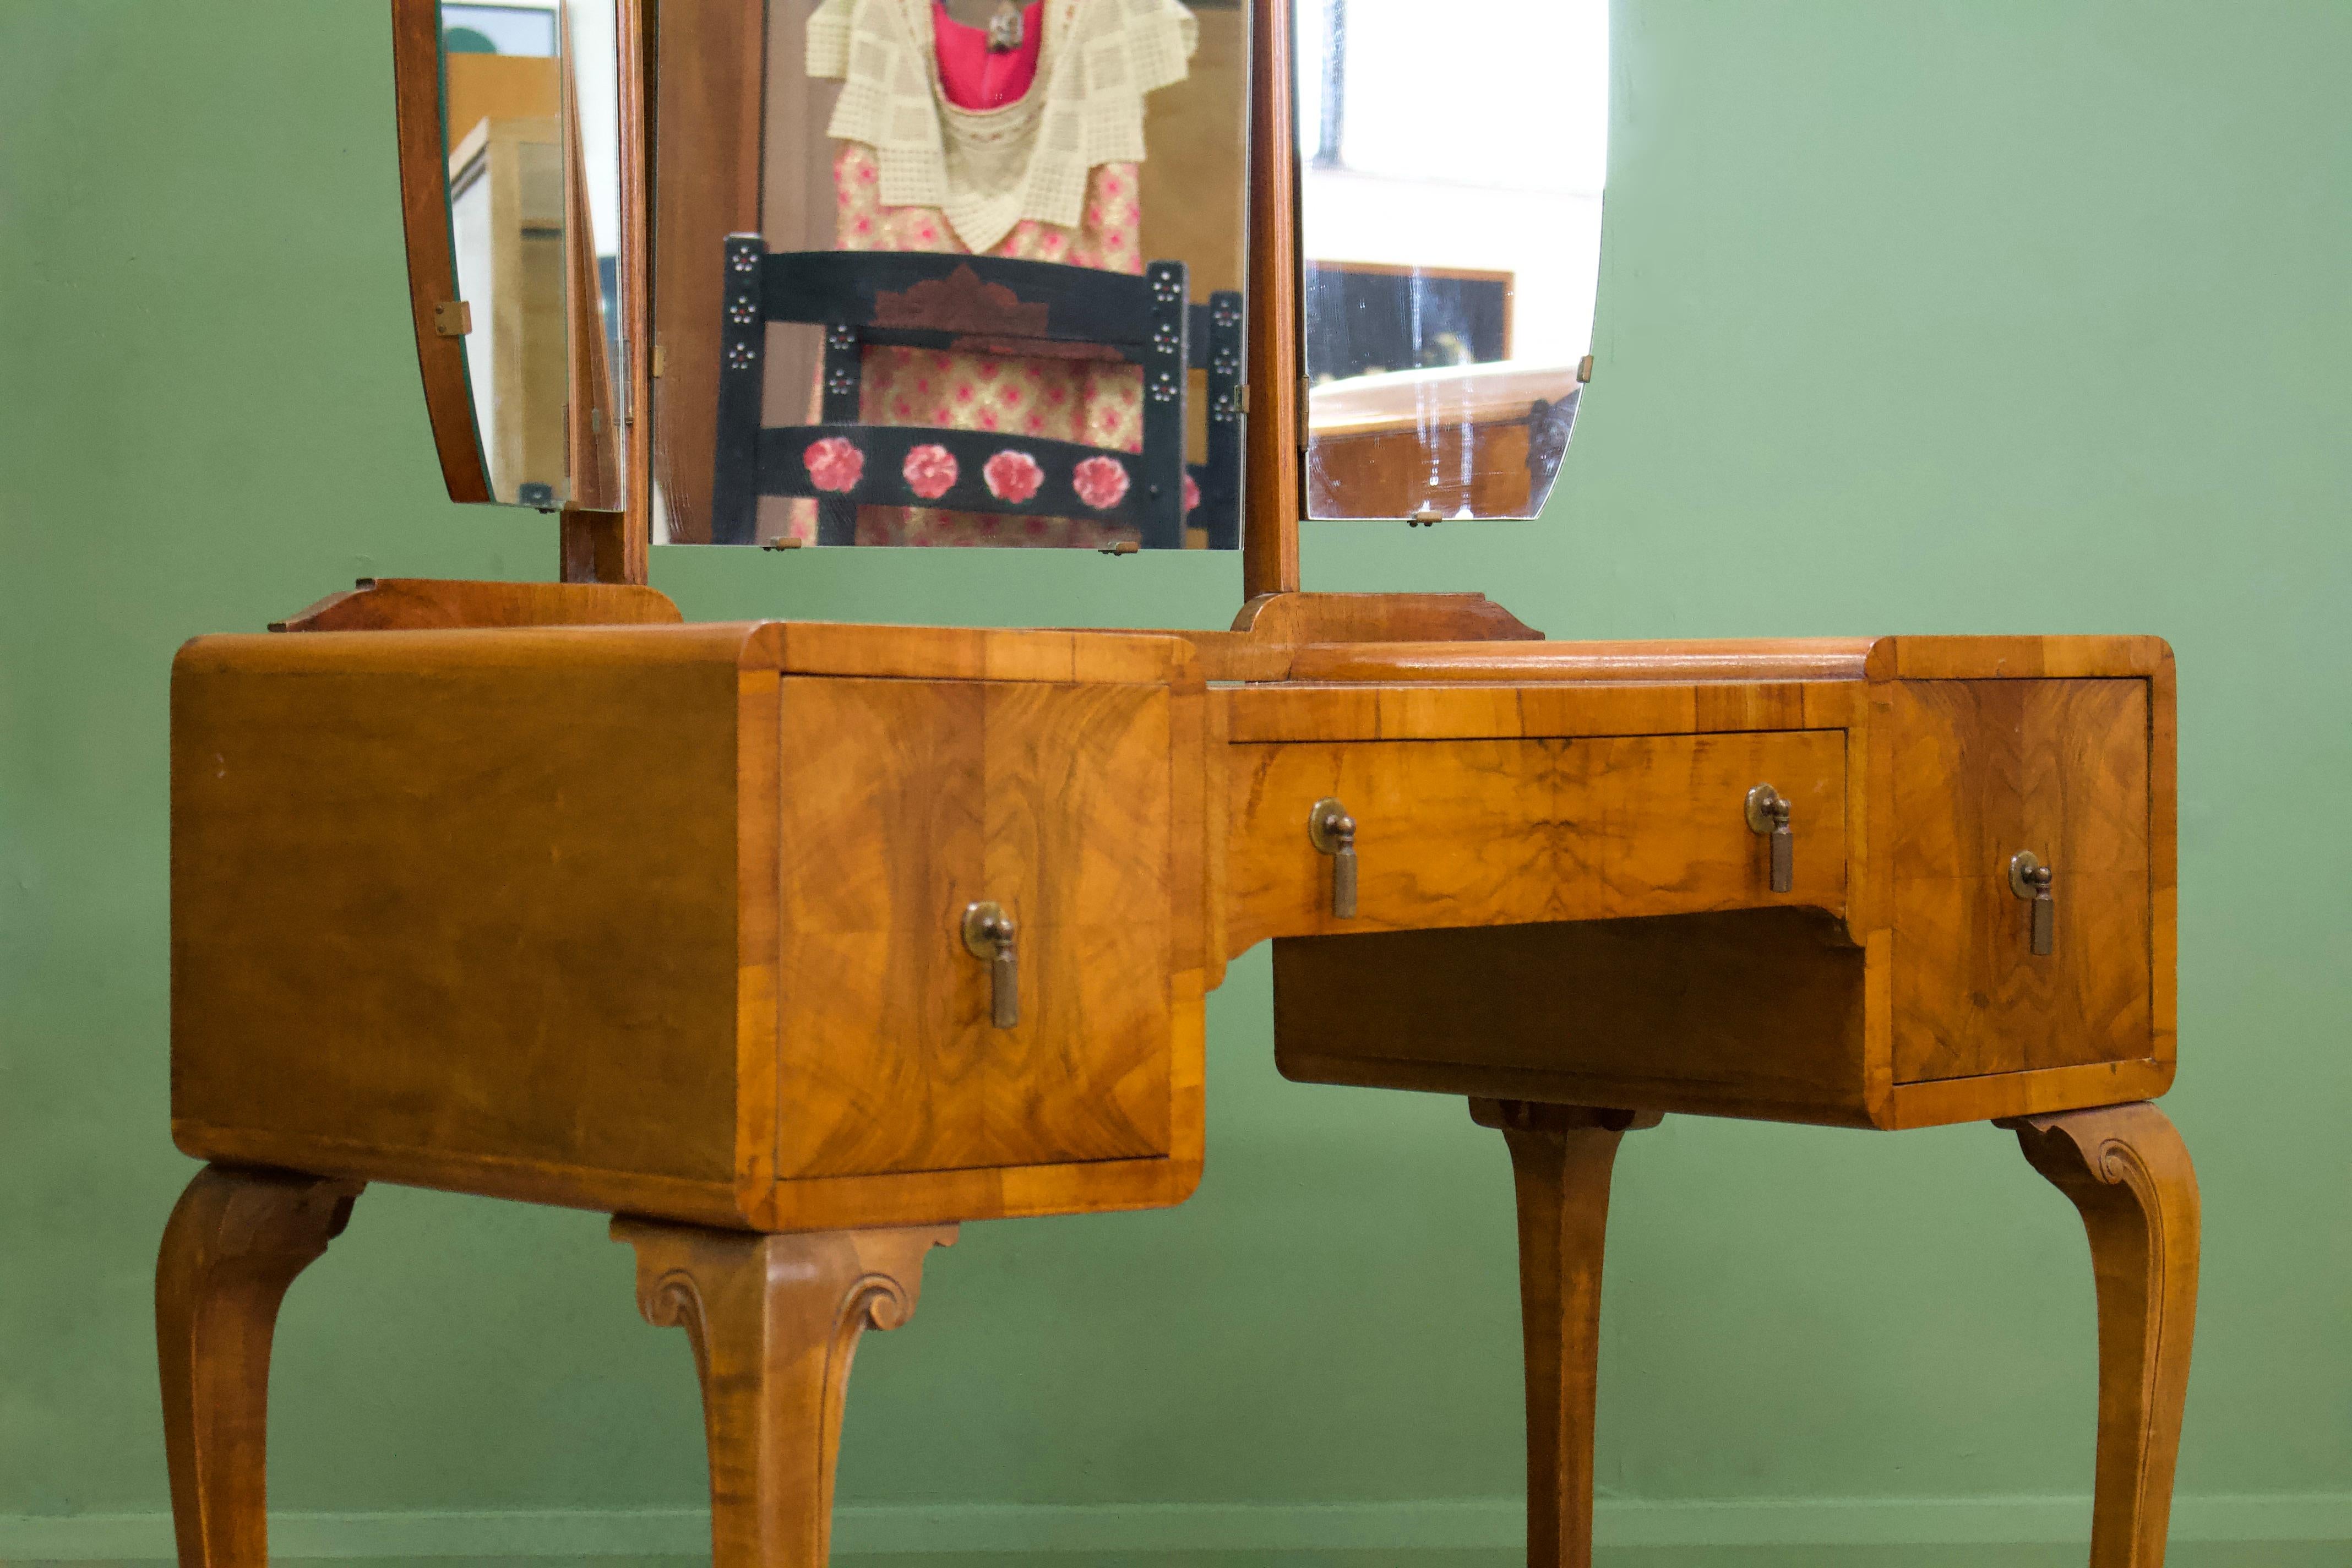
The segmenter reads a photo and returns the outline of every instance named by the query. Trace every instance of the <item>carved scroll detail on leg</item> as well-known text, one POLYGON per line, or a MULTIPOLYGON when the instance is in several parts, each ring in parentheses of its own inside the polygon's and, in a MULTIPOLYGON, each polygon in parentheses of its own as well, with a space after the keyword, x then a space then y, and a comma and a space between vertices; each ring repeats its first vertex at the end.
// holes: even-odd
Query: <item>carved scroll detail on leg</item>
POLYGON ((288 1173, 208 1166, 195 1174, 177 1202, 163 1235, 156 1275, 156 1317, 167 1463, 181 1568, 264 1568, 267 1563, 266 1441, 268 1367, 275 1320, 290 1282, 342 1231, 363 1184, 288 1173))
POLYGON ((713 1504, 714 1568, 822 1568, 827 1560, 835 1471, 845 1394, 857 1342, 866 1328, 894 1329, 913 1316, 926 1252, 956 1240, 956 1226, 772 1235, 723 1231, 622 1216, 613 1221, 613 1237, 635 1247, 639 1311, 653 1325, 684 1327, 692 1345, 703 1393, 713 1504))
POLYGON ((2176 1129, 2154 1105, 2137 1103, 2002 1121, 2016 1131, 2027 1160, 2075 1204, 2086 1226, 2096 1283, 2099 1342, 2098 1444, 2090 1568, 2159 1568, 2163 1562, 2193 1331, 2200 1254, 2200 1197, 2191 1161, 2176 1129))
POLYGON ((1657 1125, 1660 1114, 1473 1099, 1471 1112, 1477 1123, 1503 1131, 1512 1156, 1517 1215, 1528 1455, 1528 1561, 1531 1568, 1589 1568, 1591 1560, 1593 1429, 1601 1270, 1611 1178, 1618 1144, 1624 1131, 1657 1125))

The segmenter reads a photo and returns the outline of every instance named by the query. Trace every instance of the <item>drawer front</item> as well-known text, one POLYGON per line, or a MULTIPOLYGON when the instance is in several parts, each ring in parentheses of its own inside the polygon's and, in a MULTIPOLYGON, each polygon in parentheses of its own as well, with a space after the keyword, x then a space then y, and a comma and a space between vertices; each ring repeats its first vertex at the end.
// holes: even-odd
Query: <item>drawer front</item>
POLYGON ((779 1173, 782 1179, 997 1167, 1164 1155, 1171 1142, 1171 692, 1161 686, 790 678, 782 682, 779 1173), (960 919, 970 902, 999 902, 1018 924, 1020 1019, 1009 1031, 992 1026, 989 966, 963 947, 960 919))
POLYGON ((1895 833, 1889 864, 1895 949, 1894 1047, 1896 1081, 1915 1082, 2146 1058, 2153 1048, 2148 686, 2140 679, 2008 679, 1904 682, 1894 692, 1895 833), (2031 906, 2011 888, 2009 860, 2028 849, 2053 868, 2053 943, 2046 957, 2031 951, 2031 906))
POLYGON ((1236 952, 1265 937, 1645 916, 1782 905, 1843 908, 1846 884, 1845 737, 1843 730, 1558 739, 1259 744, 1234 747, 1230 944, 1236 952), (1332 861, 1308 841, 1309 810, 1323 797, 1339 798, 1357 822, 1358 914, 1347 921, 1330 914, 1332 861), (1744 804, 1750 787, 1768 782, 1792 803, 1793 889, 1770 891, 1769 840, 1748 829, 1744 804))

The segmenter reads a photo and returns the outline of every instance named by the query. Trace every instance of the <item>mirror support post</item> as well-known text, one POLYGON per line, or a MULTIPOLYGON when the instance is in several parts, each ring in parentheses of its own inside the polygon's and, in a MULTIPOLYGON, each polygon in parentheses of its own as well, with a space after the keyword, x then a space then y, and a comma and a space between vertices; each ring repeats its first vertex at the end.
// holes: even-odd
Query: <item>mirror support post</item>
MULTIPOLYGON (((654 119, 652 29, 646 16, 655 0, 618 0, 615 16, 621 41, 621 347, 628 359, 628 405, 621 413, 621 470, 624 474, 624 499, 613 544, 594 551, 597 564, 618 568, 617 577, 597 576, 597 581, 647 583, 654 542, 654 177, 651 173, 654 119)), ((564 531, 564 570, 572 566, 572 533, 564 531)))
POLYGON ((1291 44, 1293 0, 1256 0, 1251 5, 1250 190, 1248 237, 1246 461, 1243 542, 1244 599, 1296 592, 1300 586, 1298 535, 1304 500, 1299 345, 1297 160, 1291 44))

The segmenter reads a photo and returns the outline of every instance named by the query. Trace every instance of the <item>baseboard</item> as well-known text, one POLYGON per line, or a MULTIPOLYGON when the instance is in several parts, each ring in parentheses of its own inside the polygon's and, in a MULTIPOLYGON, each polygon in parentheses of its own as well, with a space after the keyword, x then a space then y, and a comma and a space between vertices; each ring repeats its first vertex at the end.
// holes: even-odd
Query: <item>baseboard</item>
MULTIPOLYGON (((1510 1548, 1522 1542, 1522 1504, 1515 1498, 1384 1503, 843 1506, 835 1516, 836 1553, 1144 1552, 1510 1548)), ((1601 1500, 1595 1538, 1615 1546, 2057 1544, 2087 1541, 2090 1500, 2082 1496, 1943 1499, 1601 1500)), ((274 1514, 271 1553, 277 1558, 703 1556, 709 1552, 707 1514, 696 1508, 623 1510, 407 1511, 274 1514)), ((2352 1493, 2180 1497, 2174 1507, 2172 1536, 2177 1542, 2352 1542, 2352 1493)), ((0 1517, 0 1561, 157 1561, 173 1556, 170 1519, 166 1513, 0 1517)))

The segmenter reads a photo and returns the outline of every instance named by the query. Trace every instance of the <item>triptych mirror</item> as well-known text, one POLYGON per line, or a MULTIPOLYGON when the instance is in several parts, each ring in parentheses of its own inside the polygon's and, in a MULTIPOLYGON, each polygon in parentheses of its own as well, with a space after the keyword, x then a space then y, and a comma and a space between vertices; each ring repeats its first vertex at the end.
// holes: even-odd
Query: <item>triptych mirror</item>
POLYGON ((1535 516, 1553 486, 1589 377, 1608 126, 1608 0, 1456 0, 1439 16, 1422 0, 1285 0, 1277 16, 1239 0, 394 0, 413 290, 436 438, 457 499, 639 518, 654 542, 1234 549, 1271 497, 1296 518, 1441 520, 1535 516))

